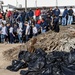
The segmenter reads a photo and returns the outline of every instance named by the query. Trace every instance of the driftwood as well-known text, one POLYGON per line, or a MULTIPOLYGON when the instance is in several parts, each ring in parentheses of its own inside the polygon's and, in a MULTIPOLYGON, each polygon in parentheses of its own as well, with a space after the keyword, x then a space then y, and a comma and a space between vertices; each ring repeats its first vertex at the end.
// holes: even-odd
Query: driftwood
POLYGON ((33 38, 30 43, 30 44, 27 49, 28 51, 32 53, 33 52, 35 51, 34 45, 37 41, 37 38, 33 38))

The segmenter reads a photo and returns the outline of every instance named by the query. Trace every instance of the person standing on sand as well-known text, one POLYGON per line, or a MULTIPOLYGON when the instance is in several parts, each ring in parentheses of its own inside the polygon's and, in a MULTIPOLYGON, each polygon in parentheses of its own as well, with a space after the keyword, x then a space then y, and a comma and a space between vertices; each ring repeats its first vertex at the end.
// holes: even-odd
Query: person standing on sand
POLYGON ((71 25, 73 21, 73 14, 74 12, 71 6, 70 9, 68 11, 68 20, 67 25, 71 25))
POLYGON ((10 40, 11 45, 13 42, 14 44, 14 37, 15 35, 13 33, 13 27, 11 26, 9 30, 10 40))
POLYGON ((6 26, 2 23, 2 29, 0 33, 1 33, 1 43, 4 43, 6 38, 7 32, 6 26))
POLYGON ((33 24, 32 25, 33 36, 37 36, 38 31, 37 30, 36 26, 33 24))
POLYGON ((67 19, 68 11, 67 7, 64 7, 64 11, 62 17, 62 25, 65 26, 67 22, 67 19))
POLYGON ((30 31, 30 26, 27 21, 26 21, 24 25, 26 26, 25 37, 26 35, 26 41, 30 40, 29 39, 30 31))
POLYGON ((38 7, 35 11, 36 22, 38 19, 39 21, 39 18, 41 14, 41 11, 38 7))
POLYGON ((59 32, 60 31, 59 24, 59 18, 58 17, 54 15, 53 18, 53 29, 55 32, 59 32))

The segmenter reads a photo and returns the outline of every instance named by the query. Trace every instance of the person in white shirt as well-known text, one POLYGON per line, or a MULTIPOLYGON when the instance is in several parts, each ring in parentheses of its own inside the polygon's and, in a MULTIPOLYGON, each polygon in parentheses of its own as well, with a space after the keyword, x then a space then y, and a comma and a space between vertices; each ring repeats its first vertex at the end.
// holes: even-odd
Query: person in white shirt
POLYGON ((22 43, 22 29, 18 27, 17 31, 19 42, 20 43, 22 43))
POLYGON ((0 23, 0 32, 2 29, 2 23, 0 23))
POLYGON ((22 22, 19 21, 18 23, 19 27, 20 28, 24 27, 23 26, 22 22))
POLYGON ((1 43, 4 43, 5 42, 6 34, 7 36, 7 31, 6 26, 2 23, 1 35, 1 43))
POLYGON ((10 43, 14 43, 14 36, 13 31, 13 27, 11 26, 9 30, 10 39, 10 43))
POLYGON ((27 21, 26 21, 24 25, 26 26, 26 30, 25 33, 26 37, 26 41, 30 40, 29 39, 30 31, 30 26, 27 21))
POLYGON ((0 25, 2 23, 2 19, 0 19, 0 25))
POLYGON ((34 27, 36 26, 32 24, 32 26, 33 36, 37 36, 37 34, 38 32, 36 27, 34 27))
POLYGON ((9 32, 13 34, 13 27, 11 26, 9 30, 9 32))
POLYGON ((6 19, 5 21, 3 16, 2 21, 3 22, 1 23, 6 24, 6 19))

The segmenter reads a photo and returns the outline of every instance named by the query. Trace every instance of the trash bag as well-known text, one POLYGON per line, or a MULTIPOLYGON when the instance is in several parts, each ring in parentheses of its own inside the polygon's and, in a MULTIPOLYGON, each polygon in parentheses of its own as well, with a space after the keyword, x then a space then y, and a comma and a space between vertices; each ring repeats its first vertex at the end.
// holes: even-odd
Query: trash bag
POLYGON ((68 60, 69 56, 69 52, 65 52, 64 55, 63 60, 63 64, 67 66, 69 65, 69 61, 68 60))
POLYGON ((75 70, 75 64, 71 64, 73 65, 68 65, 67 67, 72 70, 75 70))
POLYGON ((37 59, 34 63, 32 62, 31 61, 28 65, 28 69, 33 71, 37 71, 43 68, 44 67, 46 63, 45 62, 45 58, 43 57, 41 57, 37 59))
POLYGON ((44 68, 46 69, 42 71, 42 75, 52 75, 52 67, 50 66, 46 68, 44 68))
POLYGON ((28 67, 27 66, 27 64, 21 61, 15 60, 13 60, 12 63, 13 64, 9 66, 5 69, 7 69, 11 71, 18 71, 20 69, 28 67))
POLYGON ((20 60, 24 60, 25 62, 29 62, 30 61, 31 53, 27 51, 21 51, 18 56, 19 61, 20 60))
POLYGON ((23 75, 75 75, 75 49, 71 49, 71 51, 70 52, 66 52, 60 51, 62 52, 56 51, 51 52, 47 54, 46 55, 45 51, 44 51, 41 49, 36 49, 34 53, 31 53, 27 51, 21 51, 18 56, 18 59, 20 60, 14 60, 12 61, 12 65, 8 66, 7 69, 11 71, 18 71, 19 69, 28 67, 28 70, 24 71, 25 70, 21 70, 20 74, 23 75), (26 62, 23 62, 24 61, 26 62))
POLYGON ((52 51, 53 57, 58 58, 63 58, 64 56, 64 52, 62 50, 61 52, 57 51, 53 51, 53 53, 52 51))
POLYGON ((21 70, 20 73, 22 75, 27 75, 29 72, 29 70, 24 71, 26 70, 21 70))
POLYGON ((50 53, 45 56, 46 58, 46 64, 50 64, 54 62, 55 62, 55 60, 52 53, 50 53))
POLYGON ((62 66, 62 69, 61 67, 63 75, 75 75, 75 70, 72 70, 66 67, 62 66))
POLYGON ((12 60, 12 66, 13 66, 19 63, 21 61, 17 60, 12 60))
POLYGON ((25 62, 30 62, 31 53, 30 52, 26 52, 24 55, 24 57, 23 57, 25 62))
POLYGON ((74 63, 75 61, 75 49, 72 49, 69 54, 68 61, 70 64, 74 63))
POLYGON ((57 52, 55 51, 46 55, 46 63, 48 64, 58 62, 59 63, 60 62, 64 62, 64 56, 63 52, 57 52))
POLYGON ((21 51, 20 53, 19 51, 18 58, 20 60, 24 59, 24 55, 29 51, 21 51))
POLYGON ((21 70, 20 73, 22 75, 42 75, 40 71, 33 71, 25 70, 27 71, 21 70))
POLYGON ((61 70, 61 69, 60 65, 56 64, 57 65, 53 65, 52 70, 52 74, 55 75, 62 75, 61 70))
POLYGON ((32 53, 30 59, 31 61, 35 61, 39 58, 38 57, 36 53, 32 53))
POLYGON ((36 49, 35 52, 37 55, 41 56, 45 56, 47 54, 44 50, 40 49, 36 49))
POLYGON ((26 75, 42 75, 38 72, 30 72, 26 75))

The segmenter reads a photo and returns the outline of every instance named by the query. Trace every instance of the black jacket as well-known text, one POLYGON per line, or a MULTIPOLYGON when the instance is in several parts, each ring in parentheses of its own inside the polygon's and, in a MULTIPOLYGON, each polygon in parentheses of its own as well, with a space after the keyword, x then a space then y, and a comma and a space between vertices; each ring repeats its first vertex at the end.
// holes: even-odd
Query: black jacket
POLYGON ((69 9, 71 10, 68 10, 68 14, 71 16, 73 16, 73 10, 69 9))

